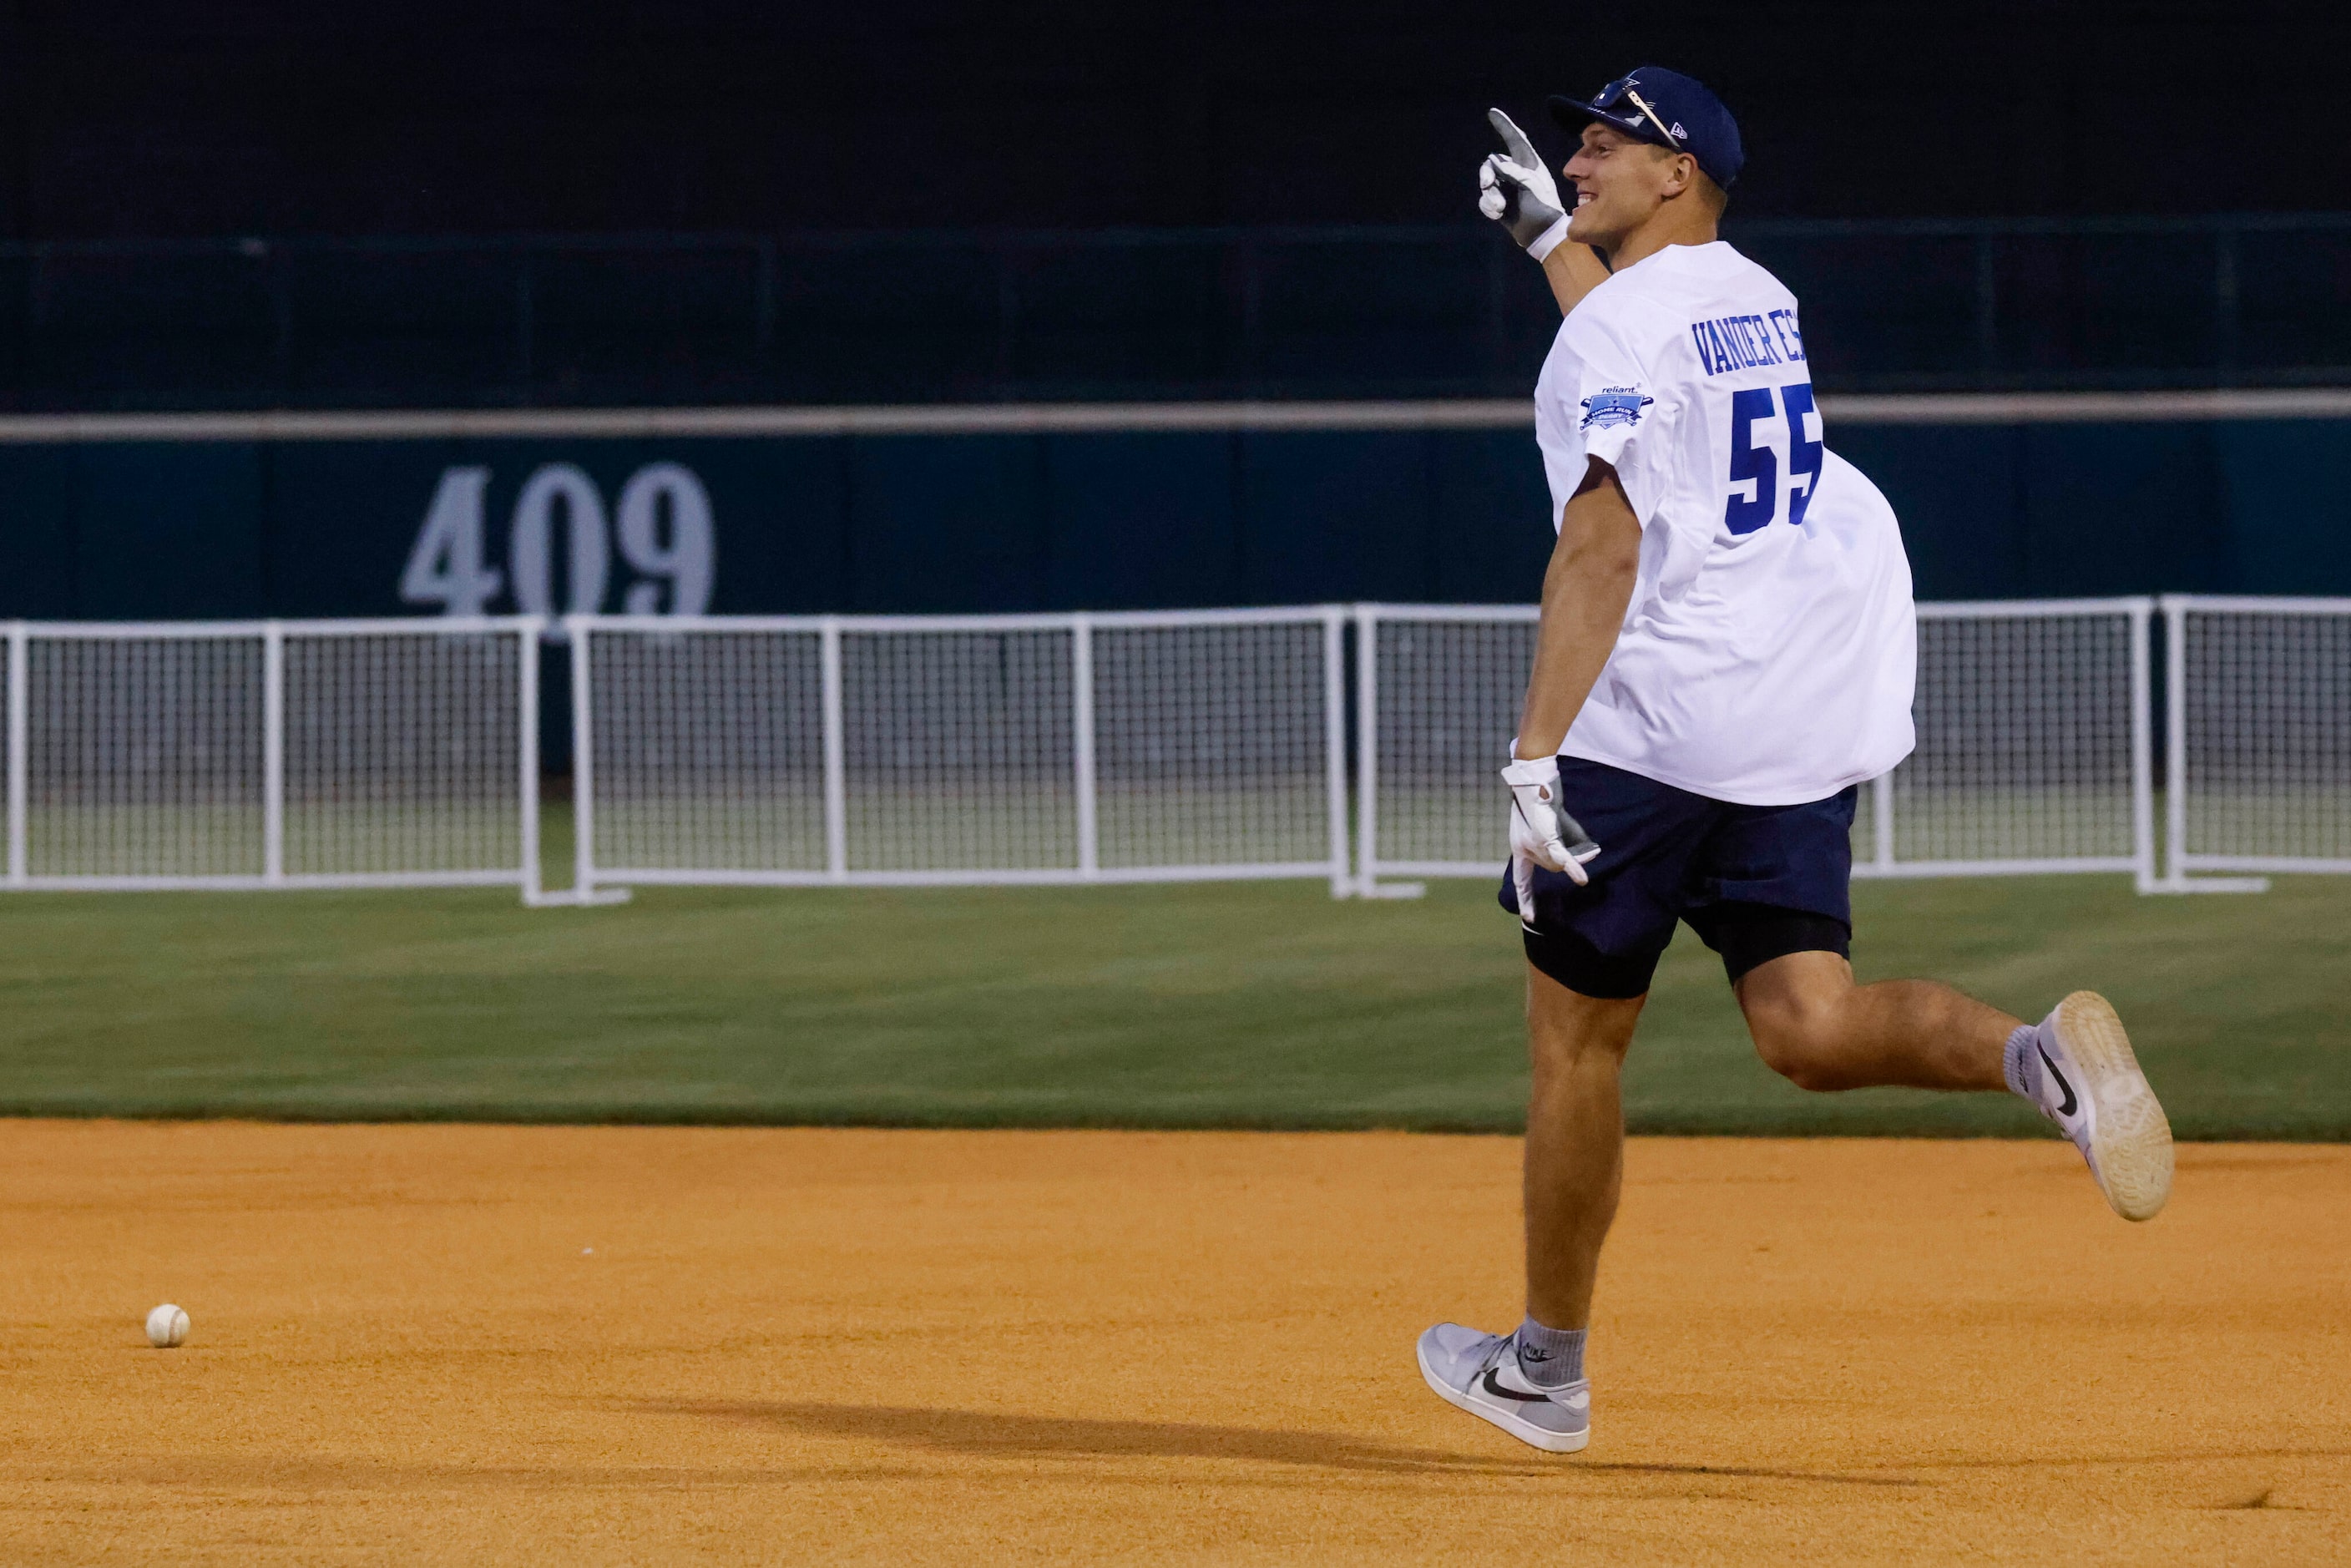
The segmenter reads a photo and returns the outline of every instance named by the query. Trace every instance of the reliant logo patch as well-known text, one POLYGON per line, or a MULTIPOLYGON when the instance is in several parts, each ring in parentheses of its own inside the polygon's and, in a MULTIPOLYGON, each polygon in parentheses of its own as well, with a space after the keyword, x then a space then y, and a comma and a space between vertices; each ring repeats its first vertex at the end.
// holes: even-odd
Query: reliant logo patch
POLYGON ((1635 387, 1606 387, 1592 397, 1583 400, 1581 405, 1585 412, 1580 426, 1585 428, 1635 424, 1645 410, 1655 399, 1641 394, 1635 387))

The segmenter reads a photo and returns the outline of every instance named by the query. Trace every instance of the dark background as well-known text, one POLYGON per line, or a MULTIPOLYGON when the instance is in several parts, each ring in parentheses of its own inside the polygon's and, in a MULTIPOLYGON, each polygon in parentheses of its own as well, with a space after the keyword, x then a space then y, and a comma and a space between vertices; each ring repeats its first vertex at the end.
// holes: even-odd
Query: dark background
POLYGON ((224 235, 1431 223, 1471 216, 1470 169, 1489 148, 1482 110, 1498 102, 1532 123, 1546 92, 1588 89, 1639 63, 1671 65, 1713 84, 1742 120, 1751 156, 1736 210, 1759 216, 2056 215, 2321 210, 2351 205, 2351 138, 2342 133, 2339 11, 2315 4, 1653 4, 1593 7, 1490 0, 1175 4, 653 0, 601 5, 429 0, 366 6, 256 0, 184 5, 16 0, 0 10, 0 237, 31 240, 224 235))
POLYGON ((2322 5, 1665 4, 1599 7, 1378 1, 1115 6, 1089 3, 439 0, 377 6, 242 0, 192 5, 0 0, 0 411, 1521 396, 1557 322, 1543 284, 1473 206, 1489 103, 1511 108, 1558 157, 1541 99, 1654 62, 1710 79, 1741 117, 1751 155, 1726 235, 1795 288, 1823 391, 2056 390, 2351 384, 2351 138, 2341 131, 2339 16, 2322 5))
MULTIPOLYGON (((1740 114, 1751 154, 1727 233, 1798 292, 1817 382, 1827 392, 2351 386, 2351 162, 2332 7, 2275 5, 1291 5, 518 3, 0 5, 0 413, 1526 395, 1558 318, 1539 275, 1473 207, 1488 104, 1511 108, 1557 152, 1541 99, 1654 62, 1709 79, 1740 114)), ((87 618, 401 613, 400 572, 445 467, 491 465, 484 555, 503 561, 514 494, 538 464, 578 463, 611 495, 643 462, 686 462, 710 487, 719 548, 715 611, 911 612, 1533 596, 1549 536, 1540 462, 1524 430, 669 442, 299 442, 79 439, 20 425, 0 447, 0 614, 87 618)), ((1862 426, 1831 419, 1829 440, 1888 491, 1928 598, 2191 591, 2351 592, 2351 420, 1862 426)))

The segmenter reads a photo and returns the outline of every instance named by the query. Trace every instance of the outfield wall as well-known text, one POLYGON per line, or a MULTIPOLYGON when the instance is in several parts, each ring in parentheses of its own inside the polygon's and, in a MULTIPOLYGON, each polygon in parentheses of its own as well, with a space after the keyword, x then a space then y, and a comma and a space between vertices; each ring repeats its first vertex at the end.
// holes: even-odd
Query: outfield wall
MULTIPOLYGON (((1506 602, 1531 599, 1548 545, 1547 496, 1522 402, 462 413, 0 419, 0 616, 83 619, 604 612, 925 613, 1337 601, 1506 602)), ((1902 516, 1921 598, 1947 600, 2146 592, 2351 593, 2351 393, 2324 392, 1825 400, 1830 444, 1878 479, 1902 516)))

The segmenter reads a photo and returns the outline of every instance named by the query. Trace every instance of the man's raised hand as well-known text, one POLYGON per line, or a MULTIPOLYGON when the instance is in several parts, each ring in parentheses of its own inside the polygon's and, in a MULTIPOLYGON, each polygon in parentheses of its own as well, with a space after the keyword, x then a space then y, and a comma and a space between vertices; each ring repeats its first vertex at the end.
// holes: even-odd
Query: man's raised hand
POLYGON ((1500 773, 1513 798, 1509 828, 1514 885, 1523 922, 1533 921, 1532 873, 1536 865, 1566 873, 1579 886, 1589 881, 1583 866, 1600 853, 1600 848, 1559 802, 1559 769, 1556 757, 1531 759, 1514 758, 1500 773))
POLYGON ((1504 225, 1516 243, 1540 262, 1565 237, 1566 218, 1556 183, 1525 133, 1499 108, 1489 111, 1489 120, 1504 145, 1505 152, 1489 156, 1479 167, 1479 207, 1484 214, 1504 225))

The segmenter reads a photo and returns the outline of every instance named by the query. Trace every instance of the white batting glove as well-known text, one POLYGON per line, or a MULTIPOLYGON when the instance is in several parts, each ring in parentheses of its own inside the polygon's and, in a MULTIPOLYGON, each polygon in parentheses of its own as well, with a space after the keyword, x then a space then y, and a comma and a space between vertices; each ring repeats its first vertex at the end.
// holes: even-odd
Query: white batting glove
POLYGON ((1506 152, 1488 156, 1479 170, 1479 208, 1485 215, 1504 225, 1516 243, 1540 263, 1565 236, 1567 220, 1555 180, 1524 132, 1500 109, 1491 109, 1489 121, 1503 142, 1506 152))
POLYGON ((1510 832, 1514 885, 1522 920, 1531 925, 1535 917, 1532 893, 1533 871, 1537 865, 1568 874, 1579 887, 1589 881, 1583 866, 1601 853, 1600 848, 1559 802, 1559 769, 1556 757, 1533 759, 1514 758, 1500 773, 1512 796, 1510 832))

